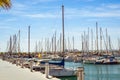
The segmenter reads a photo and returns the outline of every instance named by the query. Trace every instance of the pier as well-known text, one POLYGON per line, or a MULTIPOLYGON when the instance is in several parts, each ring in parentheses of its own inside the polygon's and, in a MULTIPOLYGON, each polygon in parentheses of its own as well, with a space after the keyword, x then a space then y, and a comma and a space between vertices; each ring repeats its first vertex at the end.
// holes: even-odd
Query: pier
POLYGON ((21 68, 20 66, 16 66, 15 64, 8 63, 10 62, 2 61, 0 58, 0 80, 60 80, 56 78, 49 78, 51 79, 47 78, 46 79, 46 75, 41 73, 42 72, 32 72, 27 68, 21 68))

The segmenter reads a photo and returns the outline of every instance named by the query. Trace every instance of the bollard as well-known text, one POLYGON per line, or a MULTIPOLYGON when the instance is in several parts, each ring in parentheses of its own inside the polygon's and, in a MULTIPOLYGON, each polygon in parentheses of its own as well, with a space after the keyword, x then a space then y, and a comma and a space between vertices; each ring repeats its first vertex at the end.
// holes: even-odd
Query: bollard
POLYGON ((18 66, 18 59, 16 57, 15 62, 16 66, 18 66))
POLYGON ((21 68, 24 68, 23 62, 24 62, 22 57, 21 60, 21 68))
POLYGON ((32 73, 33 71, 33 61, 31 59, 30 64, 30 69, 32 73))
POLYGON ((46 78, 50 78, 48 77, 49 75, 49 63, 45 63, 45 70, 46 78))
POLYGON ((84 68, 82 67, 78 67, 77 74, 77 80, 84 80, 84 68))
POLYGON ((18 58, 15 60, 17 67, 19 62, 18 58))

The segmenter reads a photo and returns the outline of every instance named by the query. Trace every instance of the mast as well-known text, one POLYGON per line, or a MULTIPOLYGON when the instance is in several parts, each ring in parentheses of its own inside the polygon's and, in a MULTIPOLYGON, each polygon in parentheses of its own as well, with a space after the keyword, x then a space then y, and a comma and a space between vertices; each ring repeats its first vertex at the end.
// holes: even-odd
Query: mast
POLYGON ((16 34, 14 35, 13 36, 13 50, 15 54, 17 52, 17 48, 16 50, 17 46, 17 42, 16 44, 17 38, 16 34))
POLYGON ((61 48, 62 44, 61 46, 62 40, 62 34, 60 32, 60 54, 62 50, 61 49, 61 48))
POLYGON ((72 37, 73 43, 73 53, 74 51, 74 36, 72 37))
POLYGON ((45 49, 45 56, 47 53, 47 38, 45 38, 45 47, 44 45, 45 49))
POLYGON ((93 55, 93 30, 91 28, 91 49, 93 55))
POLYGON ((12 52, 16 53, 17 52, 16 48, 17 46, 17 42, 16 44, 17 39, 16 35, 17 34, 13 35, 13 43, 12 48, 12 52))
POLYGON ((55 30, 54 42, 54 50, 55 48, 54 53, 54 57, 56 54, 56 32, 55 30))
POLYGON ((18 35, 19 36, 18 47, 18 53, 20 53, 20 29, 18 35))
POLYGON ((88 33, 87 37, 88 35, 87 40, 87 51, 89 56, 89 26, 88 28, 88 33))
POLYGON ((40 54, 40 46, 41 48, 40 44, 41 45, 39 40, 38 45, 38 51, 40 54))
POLYGON ((107 27, 106 29, 106 51, 108 55, 108 36, 107 27))
POLYGON ((118 38, 118 51, 120 54, 120 38, 118 38))
POLYGON ((60 40, 58 39, 56 43, 56 53, 58 54, 60 47, 60 40))
POLYGON ((48 43, 47 41, 48 45, 48 54, 50 51, 50 42, 48 37, 48 43))
POLYGON ((9 48, 9 52, 12 53, 12 37, 10 35, 10 39, 9 48))
POLYGON ((30 26, 28 26, 28 53, 30 53, 30 26))
POLYGON ((70 51, 71 47, 69 37, 68 38, 68 51, 70 51))
POLYGON ((100 54, 102 54, 102 28, 100 28, 100 54))
MULTIPOLYGON (((62 5, 62 33, 63 33, 63 44, 62 47, 63 47, 63 60, 64 60, 64 5, 62 5)), ((64 63, 63 63, 63 68, 64 68, 64 63)), ((64 61, 63 62, 64 62, 64 61)))
POLYGON ((62 27, 63 39, 63 55, 64 53, 64 5, 62 5, 62 27))
POLYGON ((69 53, 69 38, 68 36, 67 43, 67 49, 69 53))
POLYGON ((86 34, 84 30, 83 42, 83 48, 85 54, 86 51, 86 34))
POLYGON ((84 55, 84 44, 83 39, 83 35, 81 35, 82 46, 82 50, 80 51, 82 51, 82 55, 84 55))
POLYGON ((41 41, 41 55, 43 51, 43 38, 41 41))
POLYGON ((109 51, 112 52, 111 40, 110 36, 108 37, 109 39, 109 51))
POLYGON ((96 48, 98 54, 98 23, 96 21, 96 46, 97 50, 96 48))
POLYGON ((35 52, 37 53, 38 51, 38 45, 36 44, 38 44, 36 40, 35 52))
POLYGON ((52 38, 52 54, 53 52, 53 41, 54 35, 52 38))

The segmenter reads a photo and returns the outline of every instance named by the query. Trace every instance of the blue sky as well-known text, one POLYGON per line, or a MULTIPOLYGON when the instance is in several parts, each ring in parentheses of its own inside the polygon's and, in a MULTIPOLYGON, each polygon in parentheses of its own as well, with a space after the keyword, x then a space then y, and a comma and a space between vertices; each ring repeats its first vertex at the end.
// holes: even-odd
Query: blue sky
POLYGON ((106 28, 108 29, 108 33, 111 37, 114 48, 117 48, 117 38, 119 38, 120 31, 120 1, 118 0, 11 0, 12 2, 12 8, 9 10, 5 10, 1 9, 0 12, 0 36, 1 34, 0 41, 0 51, 6 51, 7 43, 7 42, 9 39, 9 37, 13 35, 18 33, 18 30, 22 31, 21 32, 21 51, 27 51, 27 37, 28 27, 30 24, 31 28, 31 51, 34 51, 35 49, 35 42, 46 38, 51 38, 55 31, 57 32, 58 39, 60 33, 61 33, 62 28, 61 21, 61 8, 62 4, 64 4, 65 10, 65 34, 66 38, 68 37, 71 39, 73 35, 75 38, 75 48, 80 49, 81 49, 81 33, 82 35, 85 30, 87 32, 88 27, 94 30, 94 35, 95 33, 95 23, 98 22, 98 26, 101 27, 102 27, 104 33, 106 28))

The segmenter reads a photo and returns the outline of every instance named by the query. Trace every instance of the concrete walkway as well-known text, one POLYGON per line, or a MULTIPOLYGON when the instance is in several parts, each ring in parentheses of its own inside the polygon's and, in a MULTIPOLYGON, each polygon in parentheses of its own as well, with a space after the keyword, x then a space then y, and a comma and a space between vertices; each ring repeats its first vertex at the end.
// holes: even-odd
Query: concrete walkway
POLYGON ((0 58, 0 80, 60 80, 56 78, 49 79, 44 76, 46 75, 39 72, 30 72, 30 69, 24 68, 19 67, 21 66, 17 66, 14 64, 8 63, 10 62, 2 61, 0 58))

